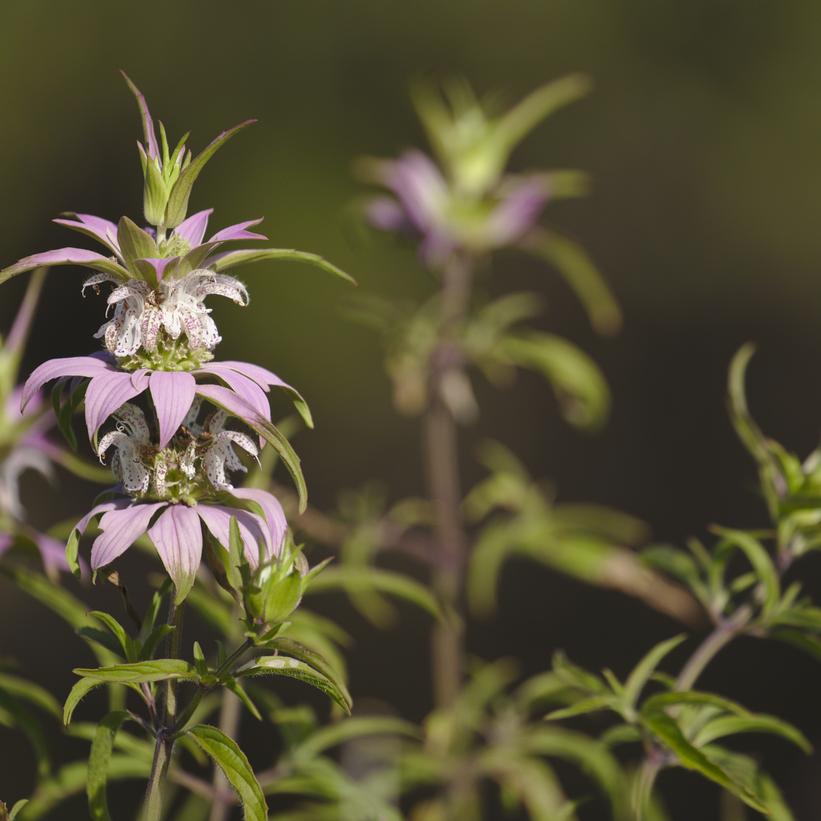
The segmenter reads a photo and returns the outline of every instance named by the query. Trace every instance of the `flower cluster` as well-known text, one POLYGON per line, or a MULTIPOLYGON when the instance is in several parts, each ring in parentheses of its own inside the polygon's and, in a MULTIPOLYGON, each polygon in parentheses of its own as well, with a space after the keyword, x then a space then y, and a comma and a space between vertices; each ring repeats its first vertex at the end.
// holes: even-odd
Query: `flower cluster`
POLYGON ((572 172, 542 172, 517 175, 503 173, 511 152, 526 134, 553 110, 585 93, 588 83, 584 78, 572 76, 539 88, 502 116, 491 116, 464 83, 453 83, 445 88, 446 100, 427 90, 420 90, 416 96, 417 109, 439 163, 417 150, 407 151, 395 160, 365 160, 361 166, 365 180, 387 188, 389 195, 372 197, 367 206, 367 216, 376 229, 409 234, 420 240, 420 252, 426 264, 440 268, 456 253, 478 254, 519 243, 535 227, 547 203, 553 198, 578 194, 583 188, 581 176, 572 172))
POLYGON ((22 353, 29 334, 34 312, 42 286, 44 272, 38 272, 32 280, 8 336, 0 346, 0 556, 20 542, 33 544, 39 552, 45 569, 51 576, 67 568, 63 545, 54 539, 25 523, 26 513, 20 497, 20 479, 25 472, 33 471, 49 479, 53 478, 55 463, 65 464, 69 461, 67 453, 48 438, 47 433, 54 425, 54 415, 41 394, 36 391, 31 397, 24 414, 20 415, 20 400, 23 390, 16 384, 22 353))
POLYGON ((286 390, 308 425, 312 420, 302 396, 273 372, 248 362, 215 361, 213 351, 222 339, 205 301, 210 296, 224 296, 242 307, 249 303, 246 286, 224 271, 248 262, 267 259, 298 259, 350 278, 318 256, 297 251, 270 248, 225 250, 226 243, 267 239, 252 230, 262 220, 256 219, 229 226, 205 239, 211 208, 186 217, 191 185, 217 148, 247 123, 220 135, 195 159, 182 142, 170 153, 162 123, 159 140, 143 94, 126 78, 139 103, 145 139, 139 148, 145 181, 144 203, 145 229, 125 216, 116 222, 86 214, 71 214, 54 221, 100 242, 106 252, 67 247, 28 256, 0 273, 0 281, 41 265, 78 265, 93 270, 82 290, 112 286, 107 298, 108 316, 96 334, 104 349, 90 355, 45 361, 31 374, 20 397, 22 410, 30 414, 45 383, 58 379, 59 394, 84 400, 86 429, 101 461, 107 462, 119 484, 76 525, 69 543, 69 558, 74 562, 78 537, 97 519, 100 531, 91 548, 91 568, 95 571, 110 564, 146 533, 177 588, 177 599, 182 601, 192 584, 201 560, 204 534, 228 550, 232 520, 237 522, 247 563, 253 568, 280 555, 287 527, 280 503, 262 490, 233 488, 229 473, 246 470, 240 454, 254 460, 267 441, 278 450, 303 491, 298 460, 272 423, 268 395, 272 386, 286 390))

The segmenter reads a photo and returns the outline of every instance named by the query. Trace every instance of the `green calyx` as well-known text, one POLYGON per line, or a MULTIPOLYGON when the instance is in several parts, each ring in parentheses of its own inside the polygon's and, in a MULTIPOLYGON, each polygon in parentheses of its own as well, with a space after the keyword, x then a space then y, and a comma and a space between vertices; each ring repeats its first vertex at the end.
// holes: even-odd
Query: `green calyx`
POLYGON ((118 364, 122 369, 130 371, 145 369, 156 371, 191 371, 199 369, 206 363, 213 359, 213 353, 205 349, 193 350, 182 337, 175 340, 169 337, 166 332, 161 331, 159 335, 156 348, 152 350, 140 349, 136 354, 118 359, 118 364))

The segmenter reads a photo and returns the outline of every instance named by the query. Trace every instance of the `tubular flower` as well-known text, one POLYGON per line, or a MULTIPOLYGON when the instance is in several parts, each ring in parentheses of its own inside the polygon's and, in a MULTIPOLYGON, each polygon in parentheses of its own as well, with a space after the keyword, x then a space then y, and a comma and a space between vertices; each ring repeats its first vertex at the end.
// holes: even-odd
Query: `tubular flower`
POLYGON ((104 352, 90 356, 52 359, 37 367, 26 382, 21 399, 21 408, 25 409, 30 401, 47 382, 71 377, 90 379, 85 396, 85 420, 89 438, 93 439, 104 422, 122 405, 149 390, 159 421, 159 447, 165 447, 186 417, 196 396, 201 396, 223 407, 253 428, 272 420, 267 394, 271 387, 283 388, 291 394, 296 407, 310 425, 310 415, 304 400, 298 392, 275 374, 260 366, 236 361, 210 362, 192 371, 155 371, 144 369, 131 372, 119 369, 114 358, 104 352), (198 379, 218 380, 219 384, 201 384, 198 379))
POLYGON ((308 426, 313 422, 302 395, 269 370, 246 362, 212 360, 220 335, 205 303, 208 296, 223 296, 244 307, 249 302, 246 287, 227 272, 237 266, 261 260, 294 260, 309 263, 352 282, 348 275, 317 255, 289 249, 224 249, 225 243, 267 239, 253 230, 260 219, 234 224, 206 237, 211 208, 186 216, 192 185, 213 154, 248 122, 222 133, 194 158, 182 140, 171 152, 161 123, 158 137, 143 94, 126 78, 141 111, 144 139, 139 148, 145 183, 143 203, 146 228, 123 216, 117 223, 89 214, 69 213, 54 221, 102 244, 103 251, 67 247, 28 256, 0 272, 0 283, 39 265, 76 265, 92 270, 82 290, 110 285, 107 318, 96 334, 105 349, 92 355, 54 359, 41 364, 29 377, 20 396, 21 412, 30 414, 40 390, 50 381, 58 381, 54 395, 62 421, 83 403, 87 432, 100 460, 108 463, 119 484, 114 496, 96 506, 73 530, 66 550, 69 563, 75 570, 79 537, 98 518, 101 532, 94 541, 90 560, 94 571, 111 563, 145 533, 154 544, 182 600, 192 585, 202 555, 203 527, 218 544, 229 547, 232 518, 236 519, 248 562, 254 567, 279 555, 287 527, 279 501, 259 489, 234 489, 228 474, 245 470, 240 454, 256 458, 265 443, 271 444, 294 479, 302 507, 306 501, 306 487, 299 460, 288 441, 272 423, 268 395, 272 387, 285 389, 308 426), (156 421, 149 422, 134 400, 146 402, 148 392, 156 421), (251 429, 260 439, 228 426, 229 415, 251 429), (204 399, 210 404, 202 419, 204 399), (114 425, 102 428, 111 416, 114 425))
POLYGON ((190 355, 204 360, 221 340, 217 327, 203 303, 208 295, 221 295, 244 307, 248 304, 248 294, 244 285, 232 277, 205 269, 198 269, 177 280, 163 281, 154 290, 143 280, 131 280, 121 285, 107 274, 95 274, 85 282, 83 288, 96 286, 105 281, 114 282, 116 286, 107 299, 108 307, 114 307, 114 317, 101 326, 94 338, 103 338, 105 348, 117 358, 134 357, 143 348, 148 355, 172 349, 174 354, 178 354, 178 346, 170 345, 184 336, 190 355))
POLYGON ((95 506, 74 528, 71 540, 76 542, 93 520, 98 519, 100 532, 93 542, 91 553, 91 567, 94 572, 111 564, 144 535, 148 535, 177 590, 177 601, 184 599, 192 585, 201 561, 203 541, 202 525, 218 545, 227 549, 230 541, 231 518, 237 521, 245 555, 250 566, 255 569, 261 560, 266 561, 279 557, 287 528, 287 523, 280 504, 274 496, 259 489, 235 489, 226 503, 204 500, 191 505, 166 501, 149 502, 129 497, 118 497, 95 506), (248 502, 254 503, 254 511, 237 506, 248 502))
POLYGON ((408 151, 395 160, 365 160, 361 167, 367 181, 386 188, 390 195, 374 197, 367 206, 368 220, 378 229, 411 234, 420 240, 420 254, 433 267, 444 265, 453 253, 480 254, 521 242, 536 226, 548 201, 560 196, 578 196, 585 189, 584 175, 570 171, 529 173, 518 177, 505 172, 511 153, 526 135, 553 111, 585 94, 590 84, 583 76, 573 75, 542 86, 505 112, 494 111, 479 99, 465 82, 455 81, 446 84, 442 94, 430 88, 417 88, 415 107, 428 137, 437 161, 419 151, 408 151))
POLYGON ((19 410, 22 388, 15 385, 20 361, 30 330, 43 279, 42 272, 32 280, 7 338, 0 345, 0 555, 6 553, 20 539, 33 545, 38 549, 45 569, 51 576, 67 568, 63 544, 24 523, 26 512, 20 496, 20 479, 25 472, 33 471, 49 479, 53 477, 55 463, 68 465, 67 453, 48 438, 47 433, 55 424, 54 414, 39 392, 34 392, 30 397, 25 413, 21 416, 19 410))
POLYGON ((230 521, 233 516, 237 520, 247 560, 254 569, 262 558, 267 561, 279 555, 287 527, 281 505, 271 494, 255 489, 236 489, 227 481, 226 470, 246 470, 233 449, 235 445, 255 457, 259 451, 252 438, 238 431, 226 429, 227 413, 212 409, 200 423, 202 403, 197 399, 170 444, 162 449, 153 445, 150 427, 141 409, 127 402, 114 414, 115 428, 101 437, 97 450, 102 461, 113 451, 109 464, 126 497, 116 498, 98 505, 75 526, 73 539, 78 539, 94 518, 100 516, 100 534, 92 546, 91 567, 96 571, 114 561, 143 534, 148 535, 176 586, 179 598, 184 598, 192 583, 201 559, 203 525, 217 543, 227 548, 230 537, 230 521), (250 503, 252 510, 242 508, 250 503))
POLYGON ((514 244, 536 225, 551 194, 550 180, 543 174, 521 177, 507 176, 491 191, 478 196, 453 188, 433 161, 421 151, 409 151, 393 161, 376 161, 368 165, 370 180, 387 188, 393 196, 373 198, 366 209, 371 224, 381 230, 405 233, 421 238, 420 253, 427 262, 433 265, 443 264, 452 253, 459 251, 481 252, 514 244))

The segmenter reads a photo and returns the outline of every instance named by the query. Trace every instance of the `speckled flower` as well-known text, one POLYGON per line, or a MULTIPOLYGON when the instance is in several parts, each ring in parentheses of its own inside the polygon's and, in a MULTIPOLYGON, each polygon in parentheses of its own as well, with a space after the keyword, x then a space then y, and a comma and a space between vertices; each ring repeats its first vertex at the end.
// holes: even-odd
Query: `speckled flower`
POLYGON ((103 339, 105 347, 110 353, 119 358, 135 356, 142 347, 149 354, 156 354, 161 345, 161 333, 174 343, 184 337, 190 354, 204 360, 204 355, 211 352, 221 340, 217 327, 203 303, 207 296, 216 295, 227 297, 240 306, 248 305, 248 294, 244 285, 234 278, 205 269, 197 269, 176 280, 161 281, 155 289, 142 280, 131 280, 119 285, 106 274, 95 274, 84 283, 84 288, 96 286, 105 281, 114 281, 116 286, 107 299, 108 306, 114 308, 113 317, 101 326, 94 337, 103 339))
POLYGON ((23 389, 15 384, 22 352, 27 340, 43 280, 43 272, 39 272, 32 280, 22 304, 6 340, 0 346, 0 555, 4 554, 17 543, 22 542, 34 545, 39 551, 45 570, 52 576, 67 568, 63 544, 26 523, 26 511, 20 495, 20 479, 26 472, 33 471, 50 480, 54 475, 55 463, 93 479, 93 471, 50 439, 47 434, 55 422, 54 413, 39 392, 33 393, 22 417, 19 408, 23 389))
POLYGON ((235 445, 255 458, 259 451, 252 438, 243 432, 226 428, 227 414, 196 400, 174 438, 165 447, 157 447, 149 424, 140 408, 127 402, 114 414, 115 428, 101 436, 97 451, 102 461, 107 460, 124 496, 98 504, 75 528, 75 539, 84 532, 93 518, 100 516, 100 532, 91 551, 91 570, 98 570, 114 561, 143 534, 147 533, 175 584, 180 600, 187 594, 201 560, 203 524, 216 542, 227 548, 231 516, 237 519, 248 563, 255 568, 261 556, 268 560, 280 552, 287 525, 280 503, 272 495, 261 490, 233 488, 225 472, 246 470, 234 449, 235 445))
POLYGON ((445 263, 452 253, 459 251, 480 252, 508 246, 518 241, 536 225, 551 194, 551 180, 545 175, 503 178, 495 189, 480 196, 454 189, 431 158, 418 151, 410 151, 391 161, 374 161, 367 165, 369 179, 387 188, 393 196, 372 198, 368 206, 367 213, 371 223, 381 230, 406 233, 420 238, 420 252, 427 263, 436 266, 445 263))
POLYGON ((298 392, 272 372, 259 366, 236 361, 210 362, 193 371, 152 371, 145 369, 130 372, 119 369, 114 359, 109 354, 101 353, 96 355, 49 360, 36 368, 25 384, 21 404, 23 409, 48 381, 67 378, 86 378, 90 380, 85 395, 85 419, 89 438, 93 440, 104 421, 123 405, 148 390, 152 398, 159 422, 159 447, 165 447, 188 414, 196 395, 215 403, 253 428, 272 421, 267 394, 271 387, 283 388, 290 393, 297 408, 307 423, 311 423, 310 413, 304 400, 298 392), (211 379, 206 385, 198 380, 211 379))
POLYGON ((250 566, 255 569, 261 560, 275 558, 281 551, 287 527, 282 507, 275 497, 263 490, 248 488, 233 490, 227 501, 205 500, 189 504, 165 501, 145 501, 128 497, 118 497, 97 505, 75 525, 72 538, 76 540, 86 531, 92 521, 99 519, 99 532, 92 545, 90 563, 94 572, 111 564, 141 537, 147 534, 177 589, 177 601, 183 600, 192 586, 201 561, 203 542, 203 526, 217 544, 227 549, 230 541, 230 525, 232 517, 237 521, 245 555, 250 566), (243 509, 242 504, 253 504, 253 510, 243 509))

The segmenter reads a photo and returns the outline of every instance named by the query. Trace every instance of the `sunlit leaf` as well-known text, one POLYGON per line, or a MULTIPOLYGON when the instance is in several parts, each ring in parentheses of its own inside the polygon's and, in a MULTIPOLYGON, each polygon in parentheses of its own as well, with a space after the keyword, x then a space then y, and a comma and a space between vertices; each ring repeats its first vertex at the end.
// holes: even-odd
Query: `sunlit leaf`
POLYGON ((186 733, 219 767, 237 794, 244 811, 246 821, 266 821, 268 817, 268 807, 263 793, 245 754, 234 741, 217 728, 209 725, 197 725, 186 733))

